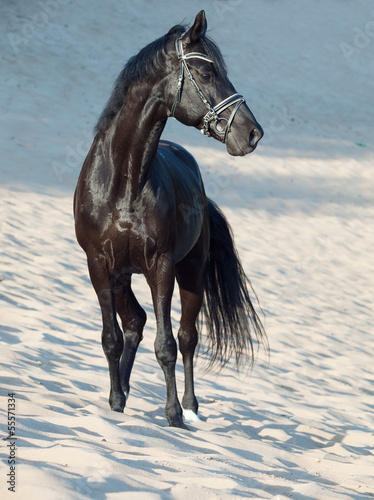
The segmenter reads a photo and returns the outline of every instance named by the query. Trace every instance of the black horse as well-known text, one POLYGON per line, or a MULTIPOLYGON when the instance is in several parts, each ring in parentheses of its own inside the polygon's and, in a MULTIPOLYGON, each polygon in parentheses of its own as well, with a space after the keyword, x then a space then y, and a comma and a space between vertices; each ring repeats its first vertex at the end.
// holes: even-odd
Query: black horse
POLYGON ((205 134, 225 143, 229 154, 242 156, 254 150, 263 132, 241 95, 236 92, 228 78, 220 50, 206 35, 206 14, 201 10, 190 29, 177 25, 164 36, 151 43, 130 59, 116 81, 113 92, 97 124, 95 138, 82 168, 75 194, 74 207, 77 240, 87 254, 89 273, 101 307, 103 324, 102 344, 109 366, 111 384, 109 402, 112 410, 123 412, 128 395, 130 374, 146 320, 146 314, 135 298, 131 286, 132 273, 143 273, 151 290, 157 325, 154 351, 165 376, 167 393, 165 414, 171 426, 185 428, 181 406, 178 400, 175 377, 177 346, 171 327, 170 311, 175 278, 179 286, 182 311, 178 339, 185 369, 185 391, 182 403, 185 412, 197 419, 198 404, 194 393, 193 372, 193 358, 198 339, 196 322, 201 308, 204 314, 212 361, 224 364, 234 355, 238 363, 243 355, 253 355, 253 332, 258 340, 266 340, 266 335, 249 297, 246 278, 236 252, 228 223, 216 205, 206 197, 198 165, 193 157, 179 145, 159 139, 170 115, 185 125, 197 127, 205 134), (117 321, 117 313, 122 322, 123 333, 117 321))

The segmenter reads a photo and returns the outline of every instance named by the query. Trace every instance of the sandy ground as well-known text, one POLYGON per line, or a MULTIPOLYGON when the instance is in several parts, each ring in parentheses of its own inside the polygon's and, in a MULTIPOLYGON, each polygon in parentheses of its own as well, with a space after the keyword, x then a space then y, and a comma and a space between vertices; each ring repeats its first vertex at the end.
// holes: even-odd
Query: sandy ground
MULTIPOLYGON (((290 0, 164 1, 12 1, 0 5, 1 83, 0 114, 1 148, 0 185, 0 429, 2 439, 8 435, 8 393, 15 393, 15 469, 17 498, 186 500, 247 498, 342 499, 366 499, 374 497, 373 282, 373 158, 374 5, 368 0, 294 1, 290 0), (163 136, 187 147, 200 162, 208 193, 222 207, 233 228, 238 250, 264 310, 271 351, 269 363, 262 350, 251 375, 237 375, 231 366, 220 373, 205 373, 203 356, 197 360, 196 387, 202 421, 190 424, 190 432, 168 427, 164 417, 165 385, 153 351, 155 328, 149 291, 141 276, 135 280, 136 295, 149 317, 133 372, 131 397, 123 415, 111 412, 107 403, 109 379, 100 341, 101 322, 97 301, 88 278, 84 254, 75 241, 72 212, 72 196, 81 164, 92 139, 92 128, 126 59, 180 21, 191 22, 202 5, 206 10, 211 36, 219 43, 236 89, 242 93, 267 134, 254 154, 238 160, 228 156, 223 146, 171 120, 163 136)), ((1 440, 1 498, 12 498, 9 485, 11 440, 1 440)), ((173 325, 177 328, 180 311, 177 296, 172 309, 173 325)), ((177 377, 182 389, 183 373, 179 359, 177 377)))

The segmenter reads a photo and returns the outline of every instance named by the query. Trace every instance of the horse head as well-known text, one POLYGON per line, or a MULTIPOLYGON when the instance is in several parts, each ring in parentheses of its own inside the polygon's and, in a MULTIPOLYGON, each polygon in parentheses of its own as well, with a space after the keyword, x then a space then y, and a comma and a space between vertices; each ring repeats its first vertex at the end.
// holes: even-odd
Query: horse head
POLYGON ((172 55, 168 63, 179 70, 179 77, 175 76, 170 83, 169 94, 173 100, 169 114, 182 123, 200 129, 204 135, 213 137, 226 144, 228 153, 234 156, 243 156, 254 151, 263 134, 263 130, 247 105, 243 96, 237 92, 228 77, 226 68, 220 50, 214 42, 206 36, 207 24, 204 10, 198 13, 192 26, 185 32, 174 37, 174 46, 171 51, 172 55))

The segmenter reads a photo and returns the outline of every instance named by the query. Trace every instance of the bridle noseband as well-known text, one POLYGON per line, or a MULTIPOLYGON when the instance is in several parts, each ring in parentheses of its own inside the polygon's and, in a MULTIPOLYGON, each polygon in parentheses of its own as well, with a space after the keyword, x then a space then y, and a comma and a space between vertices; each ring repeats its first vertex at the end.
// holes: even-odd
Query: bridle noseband
POLYGON ((221 140, 225 143, 236 113, 241 105, 245 100, 241 94, 237 93, 232 95, 213 107, 206 98, 191 73, 186 61, 193 58, 201 59, 207 62, 214 63, 214 61, 210 59, 204 54, 196 52, 192 52, 185 54, 183 50, 182 38, 184 33, 176 40, 176 51, 181 64, 179 77, 178 79, 177 94, 174 101, 171 112, 171 116, 174 117, 176 107, 181 101, 184 78, 185 72, 193 85, 202 101, 208 109, 208 111, 203 118, 204 125, 201 131, 205 136, 210 136, 210 123, 214 121, 215 132, 224 138, 221 140), (221 113, 235 103, 236 105, 228 119, 218 116, 221 113), (217 127, 220 121, 226 121, 225 129, 221 130, 217 127))

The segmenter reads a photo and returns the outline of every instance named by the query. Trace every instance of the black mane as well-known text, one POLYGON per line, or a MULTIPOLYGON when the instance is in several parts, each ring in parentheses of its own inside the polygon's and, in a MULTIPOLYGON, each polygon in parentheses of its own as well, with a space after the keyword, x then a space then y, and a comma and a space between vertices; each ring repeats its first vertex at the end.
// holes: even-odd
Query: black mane
MULTIPOLYGON (((106 105, 99 118, 94 130, 95 134, 101 130, 105 130, 121 109, 127 92, 131 84, 138 82, 151 74, 155 74, 163 67, 166 53, 166 47, 167 43, 170 39, 174 40, 185 32, 188 29, 182 25, 176 25, 166 34, 152 42, 145 47, 136 55, 130 58, 125 66, 117 78, 114 85, 112 93, 106 105)), ((208 57, 215 61, 215 65, 218 72, 226 71, 226 67, 219 49, 217 45, 209 38, 204 36, 201 40, 204 50, 208 57)))

